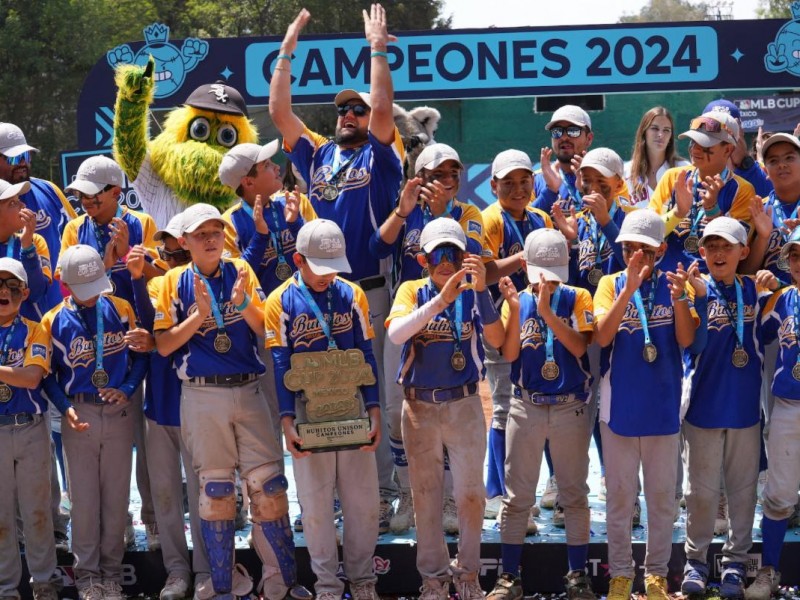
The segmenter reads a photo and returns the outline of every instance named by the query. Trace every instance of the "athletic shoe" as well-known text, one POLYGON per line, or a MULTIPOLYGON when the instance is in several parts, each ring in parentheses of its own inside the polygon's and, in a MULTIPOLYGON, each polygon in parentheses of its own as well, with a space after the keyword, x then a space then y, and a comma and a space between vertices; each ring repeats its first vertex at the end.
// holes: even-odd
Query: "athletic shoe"
POLYGON ((458 579, 453 581, 454 583, 459 600, 484 600, 485 595, 480 586, 476 573, 468 575, 463 575, 458 579))
POLYGON ((720 596, 723 598, 738 599, 743 598, 745 593, 746 573, 744 564, 732 562, 726 565, 722 573, 720 588, 720 596))
POLYGON ((323 592, 316 595, 316 600, 341 600, 342 597, 331 592, 323 592))
MULTIPOLYGON (((449 582, 435 579, 424 579, 422 587, 420 589, 420 594, 418 600, 449 600, 449 582)), ((321 598, 318 594, 317 600, 321 600, 321 598)))
POLYGON ((102 586, 103 590, 103 600, 126 600, 126 597, 124 593, 120 584, 114 581, 105 581, 102 586))
POLYGON ((622 576, 618 576, 611 579, 609 583, 609 589, 606 600, 630 600, 632 590, 633 580, 634 579, 622 576))
POLYGON ((395 534, 405 533, 415 524, 414 509, 412 496, 410 490, 402 489, 401 488, 397 507, 390 521, 390 531, 395 534))
POLYGON ((33 594, 33 600, 59 600, 58 592, 60 587, 53 583, 37 583, 33 582, 31 586, 33 594))
POLYGON ((727 498, 724 493, 720 495, 717 514, 714 525, 714 535, 719 536, 726 535, 728 531, 728 507, 727 498))
POLYGON ((541 508, 553 509, 556 503, 558 492, 557 481, 554 475, 547 480, 545 490, 540 500, 539 504, 541 508))
POLYGON ((484 519, 495 519, 502 505, 503 496, 496 496, 490 499, 487 499, 485 506, 484 519))
POLYGON ((553 526, 557 528, 564 529, 565 527, 565 520, 564 509, 557 501, 554 510, 552 520, 553 526))
POLYGON ((55 547, 57 551, 65 552, 69 552, 69 540, 67 535, 59 531, 55 531, 54 534, 55 543, 55 547))
POLYGON ((539 509, 534 505, 531 509, 528 515, 526 530, 526 535, 536 535, 538 532, 538 526, 534 518, 539 515, 539 509), (536 511, 533 510, 536 509, 536 511))
POLYGON ((334 497, 334 503, 333 501, 334 511, 334 520, 338 521, 338 520, 342 519, 343 515, 342 506, 341 508, 341 503, 338 497, 334 497))
POLYGON ((762 502, 763 490, 766 485, 768 477, 768 470, 764 470, 759 472, 757 484, 757 504, 761 506, 762 502))
POLYGON ((568 600, 596 600, 596 596, 591 587, 591 580, 588 576, 585 570, 574 570, 568 572, 564 578, 565 588, 568 600))
POLYGON ((145 527, 147 546, 148 550, 154 551, 160 549, 161 547, 159 536, 158 527, 156 523, 151 524, 146 524, 145 527))
POLYGON ((745 596, 746 600, 769 600, 772 595, 777 592, 780 582, 781 574, 770 566, 765 566, 758 571, 754 581, 745 591, 745 596))
POLYGON ((708 566, 700 561, 692 560, 688 560, 684 568, 684 577, 681 586, 681 591, 684 595, 697 594, 701 595, 705 593, 709 571, 708 566))
POLYGON ((294 519, 293 526, 293 530, 296 532, 302 532, 303 530, 302 513, 301 513, 294 519))
POLYGON ((487 600, 522 600, 523 596, 523 590, 521 580, 509 573, 502 573, 497 580, 493 589, 486 596, 487 600))
POLYGON ((375 584, 370 581, 352 585, 350 587, 353 600, 380 600, 375 588, 375 584))
POLYGON ((126 527, 124 531, 124 544, 127 549, 135 545, 135 531, 133 525, 133 516, 131 512, 128 512, 126 527))
POLYGON ((105 590, 101 583, 92 583, 88 586, 78 590, 79 600, 104 600, 105 590))
POLYGON ((598 493, 598 501, 605 502, 607 498, 607 493, 606 480, 605 476, 602 476, 600 482, 600 489, 598 493))
POLYGON ((635 502, 632 520, 632 527, 639 527, 641 524, 641 505, 640 500, 637 496, 635 502))
POLYGON ((650 574, 652 575, 646 575, 645 579, 646 593, 648 600, 670 600, 666 578, 661 576, 650 574))
POLYGON ((159 596, 160 600, 180 600, 186 597, 189 587, 187 580, 178 575, 170 575, 167 579, 165 584, 161 591, 159 596))
POLYGON ((238 563, 234 565, 231 593, 238 597, 247 597, 253 589, 253 581, 246 569, 242 564, 238 563))
POLYGON ((458 535, 459 530, 457 510, 455 501, 452 497, 448 497, 444 500, 442 521, 444 533, 452 535, 458 535))
POLYGON ((383 534, 389 532, 391 519, 394 513, 392 503, 387 499, 381 498, 379 506, 379 533, 383 534))
POLYGON ((674 510, 674 522, 676 522, 680 519, 681 513, 681 503, 683 499, 682 493, 677 493, 676 491, 674 510))

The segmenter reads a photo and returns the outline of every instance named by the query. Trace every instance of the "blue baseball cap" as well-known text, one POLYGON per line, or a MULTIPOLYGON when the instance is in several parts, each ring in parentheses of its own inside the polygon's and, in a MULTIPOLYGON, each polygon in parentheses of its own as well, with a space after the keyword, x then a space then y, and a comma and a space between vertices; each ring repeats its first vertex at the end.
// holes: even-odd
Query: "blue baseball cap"
POLYGON ((702 112, 705 113, 716 111, 723 112, 731 115, 735 119, 740 119, 740 109, 731 101, 723 99, 718 99, 708 103, 702 112))

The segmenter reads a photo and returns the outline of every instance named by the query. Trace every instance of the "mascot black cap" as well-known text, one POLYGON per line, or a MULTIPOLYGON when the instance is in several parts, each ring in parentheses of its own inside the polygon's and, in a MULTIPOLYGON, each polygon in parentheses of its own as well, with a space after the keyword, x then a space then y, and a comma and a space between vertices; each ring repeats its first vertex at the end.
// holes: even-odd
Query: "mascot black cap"
POLYGON ((206 84, 199 87, 193 91, 184 103, 187 106, 219 113, 249 117, 246 104, 240 93, 234 88, 221 81, 218 81, 212 84, 206 84))

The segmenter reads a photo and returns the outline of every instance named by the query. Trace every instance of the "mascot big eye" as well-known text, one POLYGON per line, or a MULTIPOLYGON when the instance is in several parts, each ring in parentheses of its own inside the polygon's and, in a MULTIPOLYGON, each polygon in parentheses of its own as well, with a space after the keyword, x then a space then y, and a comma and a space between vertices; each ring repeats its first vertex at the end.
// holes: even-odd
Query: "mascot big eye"
POLYGON ((152 216, 159 227, 164 227, 172 217, 194 203, 209 203, 224 211, 236 198, 232 190, 221 184, 218 178, 218 171, 223 155, 238 143, 258 143, 258 134, 248 115, 246 104, 238 91, 222 82, 204 85, 193 91, 184 104, 168 113, 161 133, 151 140, 148 131, 148 110, 153 100, 154 90, 153 74, 154 62, 151 58, 146 66, 124 65, 117 67, 115 79, 118 90, 115 109, 113 157, 123 169, 141 201, 144 211, 152 216))

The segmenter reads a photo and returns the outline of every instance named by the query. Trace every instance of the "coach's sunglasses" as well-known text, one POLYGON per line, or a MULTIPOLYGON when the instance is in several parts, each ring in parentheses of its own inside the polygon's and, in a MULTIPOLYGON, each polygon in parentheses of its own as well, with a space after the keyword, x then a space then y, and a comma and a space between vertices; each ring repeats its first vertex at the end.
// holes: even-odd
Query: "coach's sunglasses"
POLYGON ((352 111, 356 117, 360 117, 365 115, 369 112, 369 108, 362 104, 350 104, 346 105, 341 105, 336 107, 338 115, 342 117, 346 116, 349 111, 352 111))
POLYGON ((550 129, 551 137, 554 139, 560 139, 566 131, 566 135, 570 138, 575 138, 580 137, 584 130, 581 126, 571 126, 565 127, 559 126, 555 126, 550 129))
POLYGON ((16 166, 23 162, 30 163, 31 158, 32 154, 31 151, 25 151, 13 157, 2 155, 5 159, 8 164, 12 166, 16 166))

